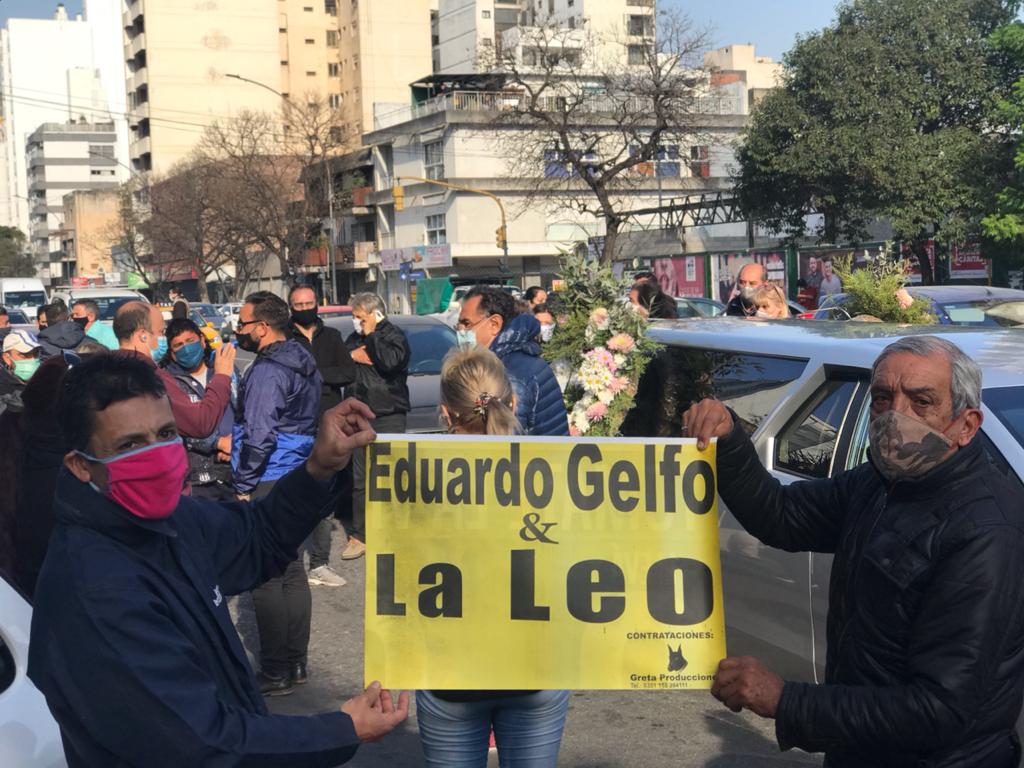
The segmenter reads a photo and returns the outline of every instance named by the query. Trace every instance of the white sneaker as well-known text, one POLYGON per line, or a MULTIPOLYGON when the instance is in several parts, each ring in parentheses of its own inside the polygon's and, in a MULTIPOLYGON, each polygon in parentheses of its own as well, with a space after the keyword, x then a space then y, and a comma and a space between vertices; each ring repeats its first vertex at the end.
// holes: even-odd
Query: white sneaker
POLYGON ((308 580, 309 584, 337 587, 345 586, 347 583, 346 579, 337 573, 327 565, 323 565, 309 571, 308 580))

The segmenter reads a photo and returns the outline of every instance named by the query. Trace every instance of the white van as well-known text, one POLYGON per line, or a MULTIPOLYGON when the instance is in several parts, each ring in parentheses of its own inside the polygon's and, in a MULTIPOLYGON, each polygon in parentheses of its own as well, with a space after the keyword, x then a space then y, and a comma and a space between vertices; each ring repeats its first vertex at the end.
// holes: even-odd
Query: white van
POLYGON ((0 307, 21 309, 31 321, 36 317, 38 307, 47 303, 47 297, 42 281, 36 278, 0 278, 0 307))
POLYGON ((70 309, 75 301, 89 299, 95 301, 99 309, 99 320, 110 323, 113 319, 117 309, 122 305, 131 301, 138 301, 149 303, 148 299, 140 293, 132 289, 119 287, 84 287, 80 288, 63 286, 54 289, 51 295, 51 300, 58 298, 62 299, 70 309))

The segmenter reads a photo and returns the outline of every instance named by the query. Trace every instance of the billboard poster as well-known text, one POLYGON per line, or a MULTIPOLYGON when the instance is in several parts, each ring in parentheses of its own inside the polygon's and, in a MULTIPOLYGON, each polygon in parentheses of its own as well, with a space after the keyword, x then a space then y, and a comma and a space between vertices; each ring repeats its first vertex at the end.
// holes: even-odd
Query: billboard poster
POLYGON ((399 271, 405 263, 409 265, 406 269, 413 270, 452 267, 451 245, 444 245, 427 245, 413 246, 396 249, 383 249, 380 253, 380 260, 381 268, 385 271, 399 271))
POLYGON ((653 259, 651 263, 651 269, 655 276, 662 291, 672 297, 704 297, 704 256, 676 256, 653 259))
POLYGON ((989 260, 982 255, 980 245, 976 243, 969 243, 964 245, 951 247, 950 278, 957 279, 989 280, 989 260))
POLYGON ((829 296, 843 291, 842 280, 835 272, 835 264, 842 260, 850 259, 854 270, 863 267, 870 260, 883 255, 885 245, 879 244, 858 248, 825 249, 805 250, 799 251, 797 268, 798 276, 796 301, 809 309, 815 309, 829 296))
POLYGON ((749 263, 760 263, 767 269, 768 280, 786 289, 786 268, 784 251, 771 251, 773 252, 715 254, 712 258, 713 276, 712 280, 713 298, 727 305, 738 293, 737 282, 740 270, 749 263))

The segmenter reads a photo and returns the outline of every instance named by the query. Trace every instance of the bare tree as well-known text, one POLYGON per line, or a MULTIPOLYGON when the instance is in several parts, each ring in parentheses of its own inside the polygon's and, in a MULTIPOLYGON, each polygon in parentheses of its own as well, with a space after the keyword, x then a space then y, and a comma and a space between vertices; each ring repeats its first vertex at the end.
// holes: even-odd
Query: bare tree
POLYGON ((663 12, 643 22, 640 29, 627 29, 612 35, 544 20, 506 36, 486 67, 505 76, 508 97, 502 96, 492 128, 498 127, 499 144, 511 177, 536 179, 526 202, 574 211, 605 222, 605 238, 602 261, 611 262, 619 251, 619 235, 632 220, 658 213, 659 207, 636 208, 636 193, 658 173, 659 161, 675 162, 680 170, 688 166, 690 147, 706 145, 707 113, 719 111, 702 64, 708 45, 707 33, 695 28, 686 15, 663 12))
POLYGON ((116 219, 100 233, 100 239, 114 244, 114 265, 116 269, 130 271, 140 276, 159 294, 164 293, 164 286, 172 276, 173 264, 154 260, 147 225, 149 217, 149 188, 147 178, 138 175, 134 175, 118 189, 118 206, 116 219))
POLYGON ((329 159, 344 147, 344 136, 339 127, 339 115, 321 96, 308 95, 300 103, 286 99, 280 116, 257 112, 243 112, 229 120, 213 124, 206 131, 197 151, 237 190, 237 195, 215 202, 216 214, 268 256, 276 258, 280 267, 282 280, 287 280, 302 263, 305 250, 321 236, 322 222, 338 199, 330 174, 329 159))
POLYGON ((195 274, 200 301, 209 301, 207 279, 230 261, 242 249, 248 247, 247 233, 240 231, 233 221, 220 214, 226 203, 246 193, 220 165, 197 153, 177 164, 167 177, 153 184, 150 189, 150 215, 144 226, 152 248, 151 263, 161 265, 170 270, 195 274))

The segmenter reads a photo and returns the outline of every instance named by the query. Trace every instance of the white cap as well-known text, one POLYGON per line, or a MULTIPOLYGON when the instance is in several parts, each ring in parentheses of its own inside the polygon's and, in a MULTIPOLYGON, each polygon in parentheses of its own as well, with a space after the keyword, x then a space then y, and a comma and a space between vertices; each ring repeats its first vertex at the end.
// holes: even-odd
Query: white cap
POLYGON ((23 354, 31 353, 40 348, 40 345, 32 334, 26 330, 18 328, 10 331, 3 339, 3 352, 8 352, 13 350, 23 354))

